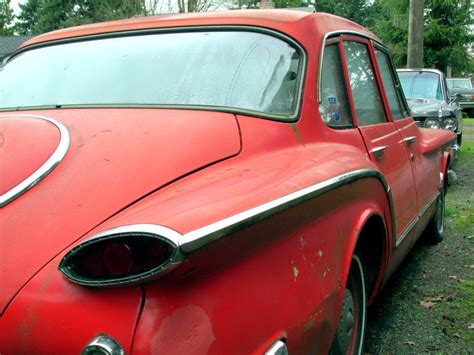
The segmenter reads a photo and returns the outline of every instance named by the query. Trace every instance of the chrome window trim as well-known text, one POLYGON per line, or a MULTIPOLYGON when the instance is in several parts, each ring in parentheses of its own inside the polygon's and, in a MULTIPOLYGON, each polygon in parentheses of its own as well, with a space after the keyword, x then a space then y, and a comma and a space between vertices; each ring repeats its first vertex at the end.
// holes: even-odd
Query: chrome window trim
MULTIPOLYGON (((281 40, 292 46, 301 56, 301 62, 299 67, 297 92, 295 98, 295 106, 294 111, 291 115, 266 113, 264 112, 228 107, 181 105, 148 105, 132 104, 128 105, 122 104, 75 105, 62 105, 61 108, 113 108, 120 107, 155 108, 191 109, 206 110, 220 112, 227 112, 282 122, 295 122, 300 118, 303 98, 303 92, 307 69, 308 57, 304 48, 298 41, 287 34, 274 29, 250 25, 199 25, 195 26, 171 27, 139 29, 93 34, 47 41, 33 44, 20 48, 5 59, 5 65, 16 56, 30 50, 51 46, 79 42, 112 38, 171 33, 214 31, 237 31, 259 33, 268 35, 281 40)), ((18 108, 0 108, 0 112, 11 112, 11 110, 18 110, 18 108)), ((39 109, 43 109, 40 107, 27 107, 28 110, 39 109)))
POLYGON ((365 178, 377 178, 382 184, 385 190, 388 200, 392 222, 392 233, 394 240, 396 235, 395 216, 390 188, 384 177, 377 169, 370 168, 348 172, 327 180, 297 191, 263 204, 203 227, 184 234, 180 242, 180 247, 183 253, 191 253, 205 246, 222 238, 228 234, 249 226, 267 218, 275 214, 283 211, 342 186, 365 178))
POLYGON ((360 32, 351 30, 336 30, 338 31, 333 31, 325 33, 322 41, 319 59, 318 67, 317 90, 317 100, 320 105, 322 96, 321 91, 321 81, 322 71, 324 52, 327 40, 331 37, 347 34, 348 35, 353 35, 361 37, 373 41, 379 45, 383 48, 386 48, 378 39, 372 36, 365 33, 360 32))
POLYGON ((46 121, 54 125, 59 130, 60 136, 60 140, 57 147, 51 156, 33 173, 13 188, 0 196, 0 209, 22 195, 23 194, 41 181, 63 160, 70 146, 70 136, 68 130, 63 124, 56 120, 48 117, 36 115, 22 114, 12 114, 10 115, 1 115, 0 119, 7 117, 22 117, 38 119, 46 121))

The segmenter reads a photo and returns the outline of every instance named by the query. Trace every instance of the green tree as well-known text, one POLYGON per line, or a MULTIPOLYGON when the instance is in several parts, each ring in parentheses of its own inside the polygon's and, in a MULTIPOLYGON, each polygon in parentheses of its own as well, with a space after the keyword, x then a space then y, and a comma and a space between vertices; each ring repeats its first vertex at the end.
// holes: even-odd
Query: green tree
POLYGON ((73 12, 75 3, 74 4, 74 0, 42 0, 41 6, 39 8, 36 16, 36 23, 32 27, 34 33, 42 33, 58 29, 65 27, 65 23, 73 12))
POLYGON ((469 70, 469 57, 467 51, 467 45, 472 42, 472 36, 469 30, 469 25, 473 23, 472 19, 471 4, 471 0, 426 0, 428 4, 425 19, 425 38, 424 42, 425 58, 425 66, 430 67, 434 67, 446 72, 447 66, 452 66, 454 75, 459 75, 463 72, 469 70))
POLYGON ((307 6, 308 3, 306 1, 302 0, 273 0, 275 4, 275 8, 292 8, 303 7, 307 6))
POLYGON ((19 34, 38 34, 58 29, 72 26, 98 22, 132 17, 145 14, 145 0, 125 0, 121 1, 111 0, 29 0, 24 4, 20 6, 20 12, 15 29, 19 34))
POLYGON ((14 19, 13 11, 12 10, 10 6, 10 0, 0 0, 0 35, 12 35, 13 33, 12 23, 14 19))
POLYGON ((112 0, 75 0, 74 10, 63 24, 64 27, 99 22, 128 18, 140 15, 145 15, 145 5, 143 0, 124 0, 119 2, 112 0))
POLYGON ((390 49, 394 63, 396 67, 402 67, 406 66, 407 60, 408 32, 408 16, 409 0, 379 0, 374 3, 378 10, 379 16, 372 29, 383 41, 390 49))
POLYGON ((42 3, 41 0, 29 0, 23 4, 19 4, 20 12, 17 18, 16 23, 14 27, 16 33, 23 35, 27 35, 38 34, 33 31, 33 27, 37 20, 37 15, 40 7, 42 3))
POLYGON ((324 12, 334 14, 351 20, 363 26, 370 28, 374 25, 374 19, 376 16, 376 8, 372 1, 362 0, 315 0, 314 2, 310 2, 318 12, 324 12))
MULTIPOLYGON (((424 39, 424 66, 441 70, 445 73, 448 65, 452 66, 454 75, 459 75, 470 70, 469 59, 466 46, 473 41, 468 27, 473 23, 472 16, 472 6, 470 0, 425 0, 424 39)), ((378 0, 373 4, 379 8, 379 18, 375 21, 374 32, 390 47, 396 67, 402 67, 406 66, 408 34, 408 10, 409 0, 378 0)))

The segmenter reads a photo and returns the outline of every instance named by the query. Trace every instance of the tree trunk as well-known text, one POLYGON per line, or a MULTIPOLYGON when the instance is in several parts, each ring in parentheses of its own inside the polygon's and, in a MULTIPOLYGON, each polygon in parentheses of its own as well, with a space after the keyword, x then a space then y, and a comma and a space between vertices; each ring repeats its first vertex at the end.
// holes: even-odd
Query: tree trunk
POLYGON ((408 41, 408 45, 407 68, 423 68, 423 40, 424 22, 423 18, 424 6, 424 0, 410 0, 409 11, 409 20, 408 41))

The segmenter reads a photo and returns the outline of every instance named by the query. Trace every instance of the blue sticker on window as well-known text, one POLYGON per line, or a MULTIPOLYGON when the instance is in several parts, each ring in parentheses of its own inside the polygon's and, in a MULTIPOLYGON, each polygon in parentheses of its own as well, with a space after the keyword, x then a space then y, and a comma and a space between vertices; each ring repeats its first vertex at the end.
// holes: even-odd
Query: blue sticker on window
POLYGON ((336 105, 337 103, 337 98, 335 97, 328 97, 327 100, 328 98, 328 103, 331 105, 336 105))

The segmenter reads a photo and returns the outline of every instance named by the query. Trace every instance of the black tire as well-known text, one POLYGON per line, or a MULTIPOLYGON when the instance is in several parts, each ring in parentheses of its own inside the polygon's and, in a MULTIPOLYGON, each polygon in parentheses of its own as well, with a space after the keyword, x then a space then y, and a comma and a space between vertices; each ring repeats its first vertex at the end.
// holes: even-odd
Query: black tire
POLYGON ((362 259, 356 254, 354 254, 352 260, 348 278, 344 294, 343 304, 338 326, 329 352, 330 355, 362 354, 367 320, 367 304, 366 279, 362 259))
POLYGON ((437 200, 435 213, 428 225, 426 229, 427 234, 426 235, 427 242, 431 244, 435 244, 439 243, 444 240, 445 232, 444 224, 445 220, 445 202, 446 188, 446 184, 441 190, 437 200))
POLYGON ((462 139, 462 133, 458 135, 457 138, 457 143, 459 146, 460 147, 461 147, 462 139))

